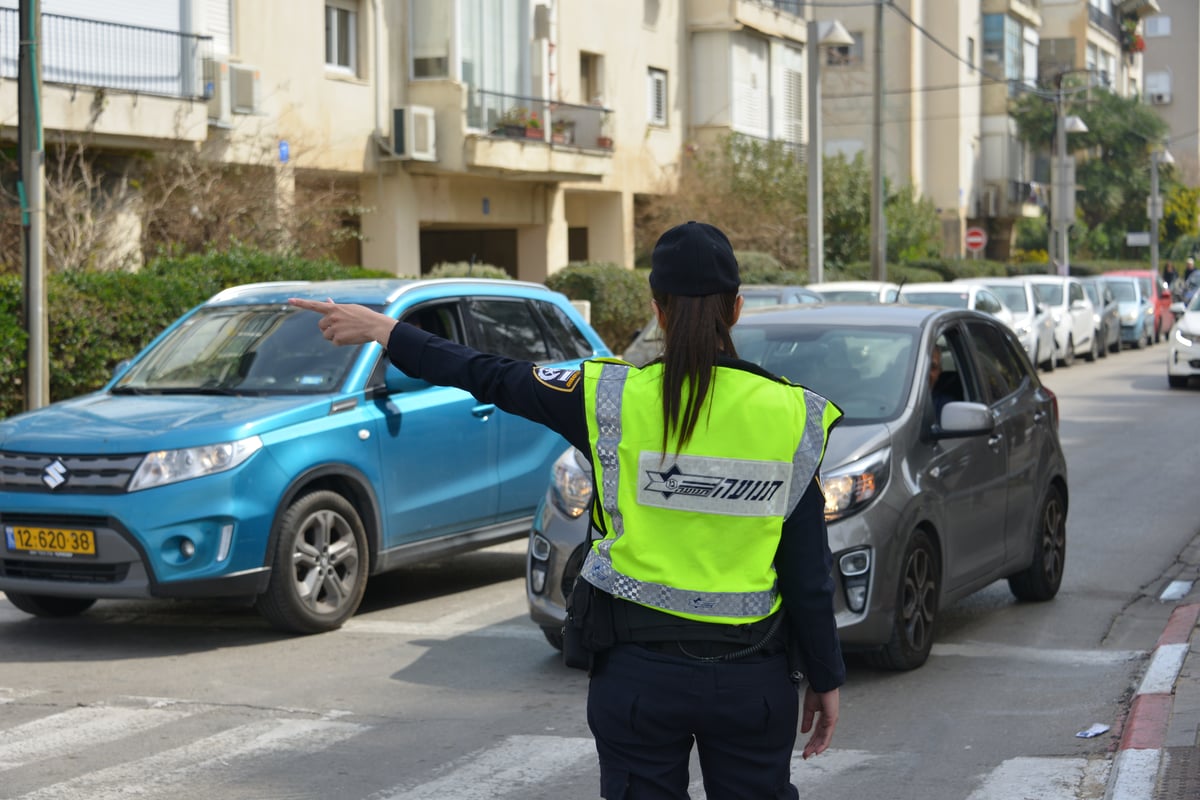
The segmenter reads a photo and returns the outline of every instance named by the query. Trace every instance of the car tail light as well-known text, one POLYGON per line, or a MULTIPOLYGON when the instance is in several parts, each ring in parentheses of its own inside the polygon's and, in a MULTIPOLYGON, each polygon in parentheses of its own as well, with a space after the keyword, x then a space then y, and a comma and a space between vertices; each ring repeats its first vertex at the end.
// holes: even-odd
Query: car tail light
POLYGON ((1059 408, 1056 394, 1051 390, 1043 385, 1043 390, 1049 395, 1052 406, 1052 413, 1053 423, 1055 431, 1058 431, 1059 427, 1059 408))

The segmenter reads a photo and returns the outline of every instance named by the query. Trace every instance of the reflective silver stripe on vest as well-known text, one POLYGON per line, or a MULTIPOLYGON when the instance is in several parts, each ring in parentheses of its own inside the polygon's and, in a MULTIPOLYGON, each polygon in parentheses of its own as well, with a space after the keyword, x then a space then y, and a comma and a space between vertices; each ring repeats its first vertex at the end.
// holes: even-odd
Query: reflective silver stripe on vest
POLYGON ((772 612, 777 594, 774 590, 758 592, 695 592, 637 580, 614 571, 606 547, 599 552, 589 552, 580 575, 591 584, 617 597, 657 608, 705 616, 761 619, 772 612))
POLYGON ((623 392, 630 367, 616 364, 602 363, 597 385, 595 414, 597 422, 596 456, 602 468, 601 497, 603 507, 612 521, 614 535, 619 538, 623 533, 623 518, 617 506, 619 483, 619 469, 618 446, 622 436, 621 419, 623 392))
POLYGON ((814 477, 822 459, 826 435, 824 428, 824 414, 829 402, 818 394, 803 389, 806 407, 806 418, 805 429, 793 458, 792 482, 789 493, 789 501, 786 517, 791 515, 814 477))
POLYGON ((751 517, 784 516, 788 506, 793 468, 791 463, 784 462, 678 455, 668 469, 664 469, 661 453, 644 451, 639 453, 637 499, 641 505, 682 511, 751 517))

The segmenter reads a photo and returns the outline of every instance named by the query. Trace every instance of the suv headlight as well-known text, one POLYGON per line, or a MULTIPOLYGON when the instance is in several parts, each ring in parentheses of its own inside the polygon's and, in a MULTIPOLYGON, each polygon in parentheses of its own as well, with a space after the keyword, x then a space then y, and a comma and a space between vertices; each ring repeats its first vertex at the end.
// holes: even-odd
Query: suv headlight
POLYGON ((862 509, 884 490, 890 469, 890 447, 884 447, 871 454, 842 467, 822 473, 821 483, 825 499, 824 514, 826 521, 841 519, 862 509))
POLYGON ((591 470, 582 453, 575 448, 569 448, 555 461, 552 470, 551 499, 556 508, 571 519, 577 518, 587 510, 592 500, 593 484, 591 470))
POLYGON ((239 441, 174 450, 154 451, 145 456, 131 480, 127 491, 131 492, 219 473, 232 469, 242 463, 262 447, 262 442, 259 436, 252 436, 239 441))

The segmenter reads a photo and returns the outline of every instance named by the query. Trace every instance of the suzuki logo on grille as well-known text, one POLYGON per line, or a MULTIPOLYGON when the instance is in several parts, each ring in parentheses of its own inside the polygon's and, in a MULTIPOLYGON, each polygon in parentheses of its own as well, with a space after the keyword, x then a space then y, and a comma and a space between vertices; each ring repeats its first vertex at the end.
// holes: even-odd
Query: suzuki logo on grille
POLYGON ((56 489, 67 481, 68 471, 66 465, 60 460, 57 459, 46 467, 44 471, 42 481, 51 489, 56 489))

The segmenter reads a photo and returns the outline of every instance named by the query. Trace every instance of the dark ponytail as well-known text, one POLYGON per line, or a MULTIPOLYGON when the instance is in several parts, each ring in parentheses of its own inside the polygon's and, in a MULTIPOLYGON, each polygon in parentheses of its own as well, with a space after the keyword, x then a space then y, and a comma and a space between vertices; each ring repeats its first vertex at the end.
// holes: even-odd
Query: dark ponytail
POLYGON ((670 452, 669 444, 673 441, 675 454, 690 440, 698 422, 705 400, 712 389, 713 370, 720 355, 737 357, 729 331, 735 320, 737 292, 692 296, 670 295, 655 290, 652 295, 665 316, 662 401, 664 428, 662 452, 670 452))

